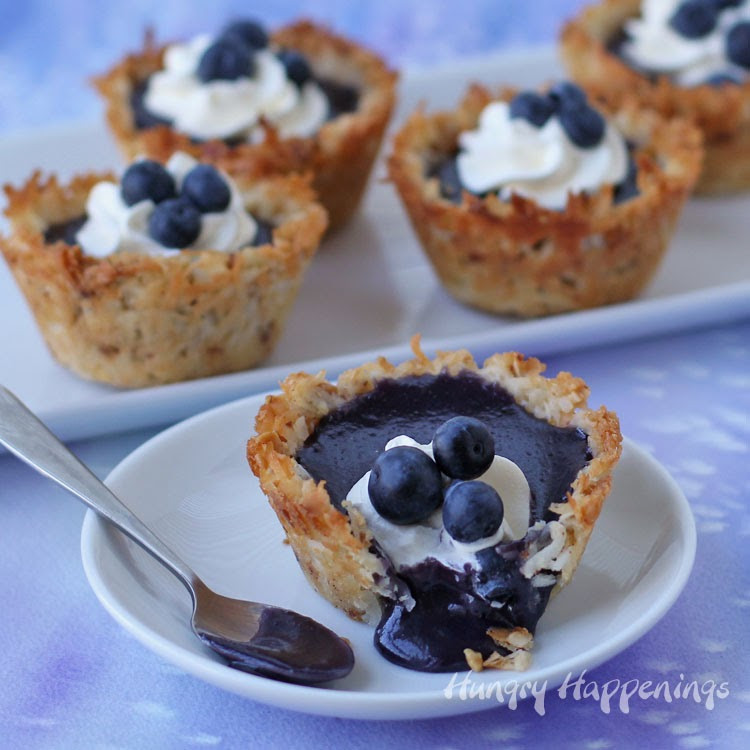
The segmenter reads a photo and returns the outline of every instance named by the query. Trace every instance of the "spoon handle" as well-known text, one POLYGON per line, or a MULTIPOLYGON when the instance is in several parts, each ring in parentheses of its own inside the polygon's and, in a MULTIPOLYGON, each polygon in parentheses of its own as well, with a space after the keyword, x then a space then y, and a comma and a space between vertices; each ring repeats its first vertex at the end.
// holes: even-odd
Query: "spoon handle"
POLYGON ((19 458, 43 475, 53 480, 76 496, 98 514, 113 524, 178 576, 192 594, 192 588, 199 579, 195 573, 145 525, 12 393, 0 385, 0 443, 19 458))

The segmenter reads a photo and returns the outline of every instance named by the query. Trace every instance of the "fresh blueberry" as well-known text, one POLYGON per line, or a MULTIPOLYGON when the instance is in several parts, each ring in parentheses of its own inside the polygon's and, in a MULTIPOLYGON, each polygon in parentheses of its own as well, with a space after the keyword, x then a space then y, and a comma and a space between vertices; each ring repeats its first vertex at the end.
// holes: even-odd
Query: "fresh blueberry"
POLYGON ((198 238, 201 230, 201 215, 198 209, 188 200, 184 198, 174 198, 162 202, 157 205, 149 218, 148 227, 150 236, 164 247, 181 249, 187 247, 198 238))
POLYGON ((398 446, 381 453, 374 463, 368 483, 368 490, 373 507, 381 516, 395 524, 404 525, 418 522, 425 519, 440 506, 443 496, 442 477, 436 465, 429 456, 418 448, 407 446, 398 446))
POLYGON ((433 437, 432 445, 436 464, 443 473, 455 479, 472 479, 478 477, 488 469, 494 458, 494 439, 485 425, 479 420, 469 417, 460 416, 450 419, 438 427, 433 437))
POLYGON ((500 527, 503 521, 504 509, 502 500, 494 488, 485 482, 474 480, 453 483, 446 492, 442 513, 443 525, 452 538, 459 542, 470 543, 492 536, 500 527))
POLYGON ((218 171, 213 166, 206 164, 198 164, 185 176, 182 186, 181 193, 186 197, 203 213, 224 211, 230 203, 231 197, 229 186, 218 171))
POLYGON ((750 22, 745 21, 734 24, 729 31, 726 38, 726 47, 727 57, 734 63, 744 68, 750 68, 750 22))
POLYGON ((173 177, 160 163, 150 160, 142 160, 134 163, 127 168, 122 177, 121 184, 121 195, 126 205, 131 206, 143 200, 149 199, 156 203, 176 196, 176 186, 173 177))
POLYGON ((215 80, 235 80, 243 76, 250 77, 254 71, 254 63, 252 51, 244 44, 232 37, 225 37, 216 41, 205 50, 199 62, 197 72, 198 78, 205 83, 215 80))
POLYGON ((557 114, 561 125, 572 142, 581 148, 593 148, 600 143, 604 134, 606 125, 604 118, 597 110, 587 105, 581 106, 562 106, 557 114))
POLYGON ((522 118, 526 120, 536 127, 542 127, 554 113, 556 108, 555 102, 549 96, 543 96, 537 93, 529 91, 525 91, 518 94, 511 100, 509 110, 511 118, 522 118))
POLYGON ((312 71, 306 58, 300 53, 294 50, 282 49, 277 53, 277 57, 285 67, 287 77, 295 83, 299 87, 303 86, 312 76, 312 71))
POLYGON ((240 41, 246 46, 253 51, 262 49, 268 46, 268 36, 262 25, 255 21, 251 20, 239 20, 233 22, 226 26, 220 35, 220 38, 234 38, 240 41))
POLYGON ((713 3, 702 0, 685 0, 678 7, 669 20, 669 25, 680 35, 689 39, 697 39, 708 35, 713 31, 717 23, 719 10, 713 3))
POLYGON ((144 101, 146 91, 147 91, 150 78, 144 80, 135 84, 131 92, 130 99, 133 121, 137 129, 144 129, 164 125, 168 126, 172 124, 172 120, 155 114, 146 107, 144 101))
POLYGON ((621 203, 637 196, 639 192, 637 185, 637 166, 634 159, 629 154, 628 159, 628 166, 626 175, 622 182, 615 186, 613 196, 613 202, 617 204, 621 203))
POLYGON ((557 106, 557 114, 561 125, 572 142, 582 148, 590 148, 598 145, 604 133, 606 124, 602 115, 595 109, 588 104, 586 92, 579 86, 573 83, 565 81, 557 84, 550 88, 548 95, 557 106))
POLYGON ((587 96, 584 90, 579 86, 571 82, 563 81, 552 86, 548 92, 548 97, 559 107, 564 107, 583 106, 587 104, 587 96))

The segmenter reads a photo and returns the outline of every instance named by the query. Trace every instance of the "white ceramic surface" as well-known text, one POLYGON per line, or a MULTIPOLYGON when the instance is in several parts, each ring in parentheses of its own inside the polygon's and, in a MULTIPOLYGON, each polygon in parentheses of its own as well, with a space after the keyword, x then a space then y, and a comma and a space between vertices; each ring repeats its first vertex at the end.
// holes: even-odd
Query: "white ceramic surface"
MULTIPOLYGON (((750 256, 744 246, 750 227, 750 197, 694 201, 688 205, 666 262, 642 298, 630 303, 532 321, 520 321, 488 315, 463 307, 443 291, 418 245, 392 187, 383 181, 384 167, 381 158, 361 212, 345 230, 325 241, 312 265, 277 350, 265 365, 252 371, 136 391, 123 391, 80 379, 57 364, 48 353, 24 301, 4 263, 0 262, 0 297, 3 301, 6 324, 0 326, 0 381, 15 392, 63 438, 68 439, 172 422, 231 399, 273 388, 292 369, 316 370, 325 362, 332 376, 364 359, 363 352, 373 350, 399 360, 408 355, 408 338, 419 331, 428 354, 439 348, 470 347, 479 357, 507 348, 537 355, 734 319, 750 312, 750 256)), ((396 124, 421 101, 431 108, 451 106, 458 100, 470 79, 497 84, 511 80, 520 85, 534 85, 560 74, 552 51, 546 48, 526 53, 479 58, 435 69, 408 71, 403 75, 396 124)), ((79 170, 118 167, 118 156, 101 123, 87 123, 77 127, 57 128, 0 140, 1 179, 18 185, 38 166, 68 176, 79 170)))
MULTIPOLYGON (((115 619, 150 649, 191 674, 227 690, 262 702, 305 712, 343 717, 395 719, 450 715, 498 706, 496 699, 445 697, 452 674, 423 674, 394 666, 379 656, 372 644, 372 628, 350 620, 310 589, 284 540, 281 528, 245 461, 245 446, 262 394, 219 407, 172 427, 141 446, 115 468, 107 480, 110 487, 190 563, 217 592, 292 608, 319 620, 352 642, 357 662, 352 675, 323 689, 289 685, 231 670, 200 644, 189 629, 189 600, 180 583, 139 548, 88 512, 82 530, 82 554, 86 575, 98 598, 115 619)), ((688 579, 695 552, 695 527, 686 499, 666 471, 641 448, 626 440, 612 489, 573 582, 551 602, 539 625, 531 670, 521 673, 487 671, 472 677, 472 685, 534 681, 551 688, 615 655, 649 630, 669 609, 688 579)))

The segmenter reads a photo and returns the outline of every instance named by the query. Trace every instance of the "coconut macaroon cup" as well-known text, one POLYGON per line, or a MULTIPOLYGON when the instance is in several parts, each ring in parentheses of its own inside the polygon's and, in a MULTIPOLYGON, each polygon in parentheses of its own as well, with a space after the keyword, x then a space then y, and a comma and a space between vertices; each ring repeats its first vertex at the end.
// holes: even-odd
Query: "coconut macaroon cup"
POLYGON ((343 373, 334 385, 321 374, 294 373, 281 383, 281 394, 268 396, 256 419, 256 435, 247 442, 248 461, 279 519, 305 576, 319 593, 354 619, 376 624, 375 645, 388 660, 424 672, 473 668, 524 669, 529 665, 534 629, 550 597, 571 580, 612 483, 611 473, 621 454, 621 436, 616 415, 602 407, 597 410, 587 408, 588 387, 567 372, 546 379, 542 362, 516 353, 495 354, 480 367, 466 350, 439 353, 433 360, 426 357, 413 339, 414 358, 396 367, 382 358, 343 373), (417 523, 391 524, 374 514, 360 488, 367 485, 367 473, 381 456, 391 454, 389 440, 404 433, 423 445, 429 443, 437 426, 457 415, 482 419, 494 437, 495 462, 516 463, 513 473, 528 483, 524 513, 509 506, 519 484, 502 485, 506 517, 522 518, 514 533, 473 545, 449 544, 449 562, 442 564, 448 530, 436 513, 417 523))
POLYGON ((250 28, 250 68, 240 76, 236 67, 222 70, 221 63, 199 73, 206 45, 223 37, 196 39, 183 45, 157 46, 148 34, 141 52, 129 55, 94 83, 106 102, 106 119, 121 150, 129 160, 141 154, 163 161, 177 149, 216 164, 231 174, 265 175, 274 172, 313 172, 313 187, 328 213, 331 231, 345 224, 359 205, 394 106, 396 76, 376 54, 307 20, 278 29, 269 38, 255 22, 237 22, 224 31, 237 40, 236 29, 250 28), (159 107, 180 109, 182 100, 191 96, 201 111, 181 112, 180 122, 163 112, 150 111, 153 95, 159 107), (174 80, 160 83, 162 99, 148 90, 157 74, 163 74, 167 63, 174 80), (299 93, 300 107, 294 106, 289 115, 284 108, 299 93), (271 88, 268 102, 258 104, 261 89, 271 88), (220 108, 226 105, 230 113, 226 118, 220 108), (203 84, 213 84, 212 91, 201 89, 203 84), (278 93, 272 86, 286 87, 278 93))
MULTIPOLYGON (((103 186, 112 195, 116 178, 112 173, 78 175, 65 185, 36 171, 22 187, 5 186, 10 233, 0 239, 0 249, 31 309, 51 354, 63 365, 84 378, 126 388, 150 386, 252 368, 269 355, 278 340, 306 270, 326 227, 326 211, 316 202, 308 180, 299 176, 275 176, 248 183, 238 178, 233 185, 232 206, 239 202, 257 225, 256 235, 236 249, 173 249, 155 253, 138 250, 138 239, 120 251, 93 256, 84 251, 75 236, 84 230, 92 193, 103 186)), ((116 222, 128 224, 147 221, 150 201, 144 200, 116 222)), ((177 228, 186 224, 180 215, 177 228)), ((224 230, 217 226, 217 241, 224 230)))
POLYGON ((672 21, 682 4, 677 0, 656 3, 639 0, 603 0, 583 10, 563 28, 560 39, 560 52, 569 75, 588 90, 605 99, 615 108, 631 98, 667 117, 678 116, 692 120, 703 134, 705 152, 702 171, 693 191, 700 195, 735 193, 750 188, 750 22, 750 6, 747 2, 723 3, 698 3, 703 27, 693 28, 683 20, 672 21), (640 26, 643 52, 631 51, 628 29, 633 22, 640 26), (728 38, 733 33, 737 50, 732 53, 738 63, 727 57, 728 38), (640 11, 648 7, 650 20, 644 24, 640 11), (640 64, 633 56, 643 56, 640 64), (731 31, 738 24, 740 33, 731 31))
MULTIPOLYGON (((515 98, 553 99, 552 89, 546 92, 522 92, 507 87, 495 94, 480 85, 472 85, 456 109, 432 114, 416 111, 396 134, 388 164, 390 178, 397 189, 415 231, 443 286, 460 302, 493 313, 527 317, 566 312, 628 300, 639 294, 654 274, 668 246, 682 208, 698 176, 702 154, 700 133, 689 123, 678 120, 668 121, 628 100, 616 113, 603 108, 600 102, 582 103, 588 114, 595 108, 606 124, 604 144, 615 131, 621 133, 628 165, 620 184, 605 184, 591 191, 569 192, 559 208, 550 208, 509 188, 504 196, 490 190, 480 195, 466 190, 454 168, 462 135, 477 128, 484 109, 498 101, 512 109, 515 98)), ((533 141, 507 154, 525 153, 535 160, 539 144, 533 141)), ((578 97, 586 96, 578 87, 565 83, 556 85, 578 97)), ((581 148, 569 147, 579 155, 581 148)))

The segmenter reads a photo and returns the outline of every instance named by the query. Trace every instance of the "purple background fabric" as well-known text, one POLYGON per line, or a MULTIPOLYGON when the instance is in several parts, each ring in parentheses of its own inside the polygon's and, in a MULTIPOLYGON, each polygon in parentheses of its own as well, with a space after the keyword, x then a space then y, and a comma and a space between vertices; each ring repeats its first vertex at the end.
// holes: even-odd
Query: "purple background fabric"
MULTIPOLYGON (((698 551, 694 571, 682 596, 663 620, 640 641, 587 675, 601 684, 611 679, 690 680, 728 682, 729 695, 710 710, 693 702, 631 701, 631 712, 604 714, 596 702, 546 696, 546 715, 539 717, 530 701, 512 711, 502 707, 462 717, 405 722, 360 722, 307 716, 241 699, 181 673, 130 638, 101 608, 87 584, 80 564, 79 543, 83 509, 7 454, 0 461, 0 747, 17 748, 349 748, 583 748, 590 750, 625 747, 740 748, 750 744, 750 522, 745 514, 750 506, 750 320, 714 327, 545 358, 551 374, 565 368, 590 384, 593 404, 604 403, 619 413, 624 433, 650 451, 674 476, 692 504, 698 531, 698 551)), ((161 40, 188 35, 247 12, 247 3, 225 1, 209 4, 168 1, 13 3, 4 0, 0 64, 0 134, 52 123, 99 118, 101 109, 86 80, 139 43, 144 27, 153 26, 161 40)), ((253 3, 253 13, 272 25, 302 16, 311 16, 369 44, 399 67, 553 41, 561 22, 583 4, 575 0, 477 0, 464 3, 393 0, 370 2, 277 0, 253 3)), ((73 444, 73 449, 102 476, 155 430, 142 431, 73 444)))

